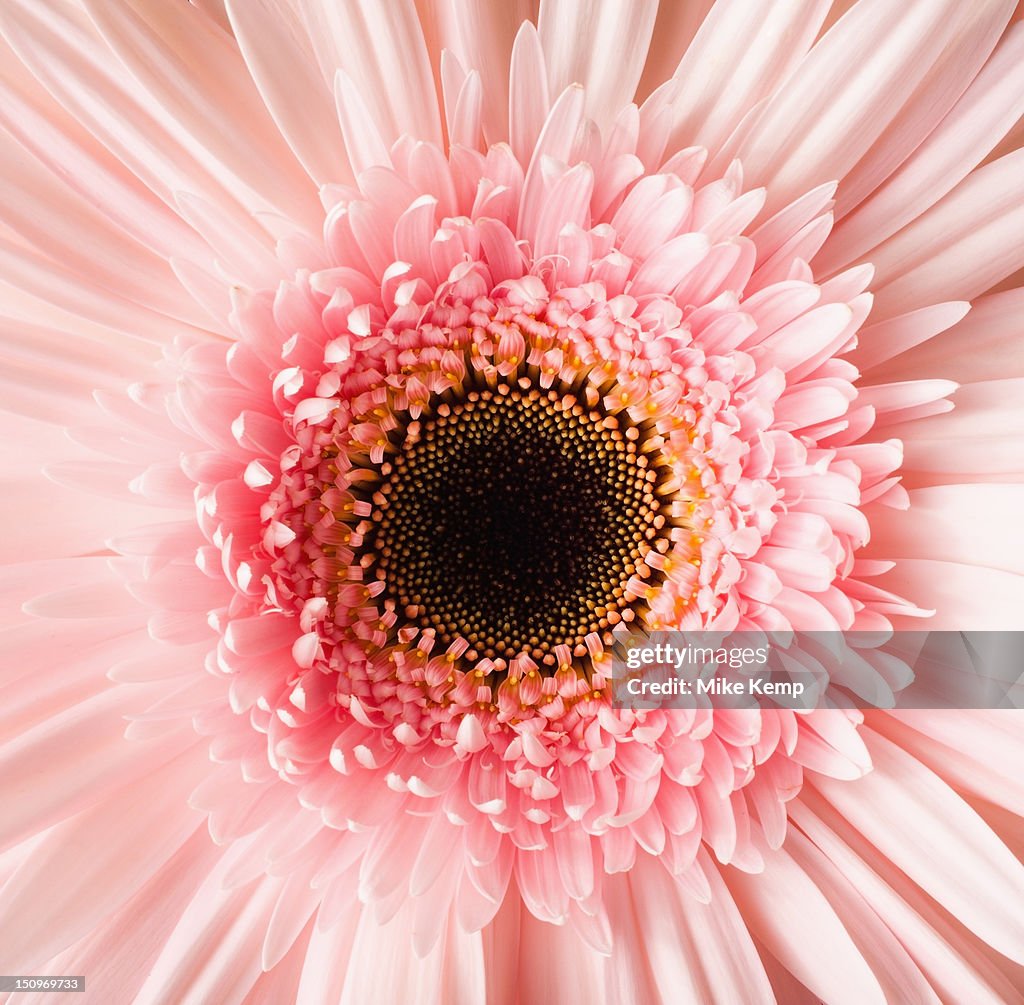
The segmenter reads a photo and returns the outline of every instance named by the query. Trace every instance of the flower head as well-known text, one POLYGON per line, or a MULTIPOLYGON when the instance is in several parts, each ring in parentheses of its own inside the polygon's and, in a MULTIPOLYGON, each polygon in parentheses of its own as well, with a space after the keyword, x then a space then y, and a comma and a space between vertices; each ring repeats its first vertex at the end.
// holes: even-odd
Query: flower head
MULTIPOLYGON (((509 34, 494 7, 475 51, 455 7, 417 16, 409 4, 340 7, 270 1, 214 15, 141 3, 43 11, 16 1, 0 21, 12 49, 66 111, 21 77, 10 84, 13 173, 40 205, 50 195, 77 214, 67 225, 11 211, 13 276, 43 320, 77 333, 82 385, 101 383, 108 340, 141 334, 161 347, 96 396, 98 411, 59 415, 79 441, 117 460, 53 467, 56 480, 157 505, 165 519, 108 527, 111 578, 80 547, 68 589, 29 602, 37 618, 72 617, 85 653, 67 657, 81 700, 64 697, 14 744, 14 769, 75 726, 103 751, 83 766, 79 800, 40 808, 11 839, 45 831, 9 881, 12 913, 71 845, 99 846, 154 787, 156 799, 104 854, 146 843, 96 903, 42 935, 42 913, 13 940, 11 973, 105 953, 162 889, 179 905, 124 957, 149 961, 133 992, 141 1001, 331 999, 366 988, 358 950, 381 938, 404 967, 376 984, 392 1001, 432 965, 465 997, 540 938, 577 955, 563 980, 632 962, 598 995, 669 1001, 670 975, 687 968, 695 1000, 771 1000, 795 981, 831 1001, 847 986, 858 1000, 929 986, 954 999, 973 979, 997 995, 1019 950, 994 896, 974 908, 962 943, 925 912, 927 897, 957 913, 973 900, 913 854, 911 818, 945 828, 939 864, 967 851, 981 881, 1022 883, 1021 867, 970 803, 1004 790, 1006 773, 969 750, 984 730, 970 718, 864 716, 855 710, 624 710, 611 703, 610 648, 633 629, 890 630, 917 619, 970 617, 975 604, 943 605, 928 569, 958 559, 939 534, 913 537, 915 502, 936 529, 968 498, 997 506, 990 486, 950 485, 935 437, 961 458, 949 397, 965 377, 941 350, 961 343, 966 306, 1024 261, 1010 237, 966 271, 946 255, 945 240, 996 240, 998 213, 1017 196, 1016 152, 974 169, 1013 122, 1014 99, 995 85, 1024 41, 997 2, 978 15, 862 0, 814 45, 827 5, 767 11, 751 25, 742 4, 717 3, 671 78, 634 100, 655 24, 655 5, 547 6, 509 34), (802 953, 767 905, 787 896, 834 975, 802 953), (482 976, 451 970, 460 946, 481 953, 514 920, 520 948, 491 949, 482 976), (185 67, 218 57, 210 100, 186 85, 185 67), (895 838, 875 818, 907 782, 926 791, 894 814, 895 838), (49 173, 31 189, 28 165, 55 166, 63 151, 74 155, 68 181, 49 173), (963 799, 932 771, 967 742, 951 780, 963 799), (223 940, 225 959, 193 945, 197 928, 223 940), (965 954, 956 966, 926 962, 937 943, 965 954), (74 252, 74 238, 87 235, 115 258, 74 252), (968 154, 954 138, 981 114, 968 154), (663 950, 656 924, 687 942, 663 950), (112 120, 91 99, 116 98, 112 120)), ((41 327, 11 338, 29 375, 57 344, 41 327)), ((1017 295, 995 293, 979 309, 1002 319, 1017 295)), ((32 623, 10 630, 27 652, 43 645, 32 623)), ((1016 571, 994 564, 982 604, 1016 571)), ((44 593, 54 570, 41 568, 26 594, 44 593)))

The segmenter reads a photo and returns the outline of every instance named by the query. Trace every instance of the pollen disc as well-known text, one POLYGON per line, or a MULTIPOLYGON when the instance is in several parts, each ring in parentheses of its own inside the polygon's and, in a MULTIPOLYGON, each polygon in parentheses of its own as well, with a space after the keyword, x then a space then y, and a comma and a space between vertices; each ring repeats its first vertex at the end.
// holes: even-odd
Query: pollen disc
POLYGON ((659 510, 655 472, 644 455, 640 430, 598 410, 584 408, 572 395, 561 391, 503 386, 475 391, 429 418, 410 423, 375 497, 376 532, 367 542, 376 564, 375 574, 401 617, 433 631, 443 643, 462 637, 482 656, 492 658, 526 653, 541 657, 557 644, 581 645, 589 633, 606 631, 629 605, 624 586, 633 575, 650 575, 642 561, 657 533, 653 524, 659 510))

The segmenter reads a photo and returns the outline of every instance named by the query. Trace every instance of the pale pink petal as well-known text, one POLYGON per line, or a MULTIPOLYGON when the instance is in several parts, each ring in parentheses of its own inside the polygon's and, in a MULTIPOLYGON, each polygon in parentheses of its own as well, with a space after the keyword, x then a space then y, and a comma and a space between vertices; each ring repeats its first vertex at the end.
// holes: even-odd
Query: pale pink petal
POLYGON ((83 936, 136 893, 165 862, 172 857, 202 823, 199 813, 179 813, 180 802, 205 768, 205 753, 193 751, 126 786, 106 801, 53 828, 32 856, 5 886, 0 921, 5 931, 4 962, 26 972, 35 970, 83 936), (46 901, 59 896, 63 908, 56 920, 46 901), (128 830, 120 822, 130 815, 135 825, 128 830), (39 898, 42 890, 50 891, 48 898, 39 898))
POLYGON ((531 22, 525 22, 517 33, 512 50, 509 77, 508 133, 512 150, 521 163, 527 163, 533 151, 550 109, 550 103, 544 54, 536 27, 531 22))
POLYGON ((941 1000, 919 969, 917 962, 900 941, 899 933, 891 931, 873 910, 856 886, 838 869, 798 830, 787 844, 787 849, 807 874, 825 894, 836 909, 879 982, 887 1001, 910 1000, 937 1005, 941 1000))
POLYGON ((325 79, 332 85, 339 69, 357 83, 372 118, 378 125, 388 145, 403 133, 431 142, 439 142, 441 134, 434 83, 420 25, 411 0, 401 0, 385 5, 333 5, 326 7, 308 0, 298 3, 325 79), (400 88, 392 86, 395 81, 403 82, 400 88))
MULTIPOLYGON (((96 417, 90 403, 93 390, 105 385, 114 386, 119 379, 130 379, 137 366, 154 357, 151 348, 137 341, 111 334, 102 342, 83 337, 69 345, 65 332, 0 317, 0 354, 4 361, 4 371, 0 377, 5 391, 3 403, 4 410, 28 416, 39 422, 15 426, 14 430, 35 431, 50 444, 43 454, 51 460, 83 456, 54 431, 48 431, 43 424, 88 422, 96 417), (62 354, 66 364, 64 379, 55 381, 50 361, 54 352, 62 354)), ((6 445, 12 477, 19 481, 34 478, 40 451, 29 452, 30 436, 11 435, 6 445)))
POLYGON ((755 17, 743 0, 728 0, 714 4, 674 72, 680 87, 674 99, 672 142, 681 147, 696 143, 715 149, 725 142, 744 117, 790 75, 808 51, 830 6, 824 2, 797 5, 781 1, 762 4, 755 17))
MULTIPOLYGON (((216 154, 209 155, 188 145, 187 134, 150 94, 138 86, 117 60, 110 60, 104 44, 84 16, 66 7, 59 13, 13 4, 5 9, 1 28, 12 47, 54 95, 57 100, 166 201, 172 191, 188 187, 232 206, 234 200, 224 185, 225 163, 244 169, 237 153, 224 143, 223 132, 208 128, 208 137, 216 154), (141 139, 153 135, 164 138, 159 148, 141 139), (74 67, 73 73, 53 72, 56 65, 74 67), (110 120, 104 109, 117 108, 116 120, 110 120)), ((301 185, 284 203, 291 209, 312 208, 311 202, 303 202, 301 185)), ((199 33, 211 30, 207 21, 197 18, 199 33)))
POLYGON ((925 558, 934 553, 934 541, 940 538, 944 543, 944 558, 956 563, 989 567, 1015 573, 1024 572, 1024 532, 1016 517, 1024 507, 1024 486, 1013 484, 956 485, 952 484, 910 490, 910 510, 889 512, 873 526, 871 554, 897 558, 925 558))
POLYGON ((116 12, 102 0, 85 0, 84 6, 101 35, 138 84, 166 112, 188 127, 189 131, 217 161, 217 168, 232 172, 264 200, 296 220, 307 219, 317 206, 315 192, 303 175, 254 88, 234 40, 186 5, 159 6, 138 2, 116 12), (212 109, 223 103, 233 108, 236 116, 229 129, 212 109), (170 81, 188 81, 187 87, 170 81))
POLYGON ((1024 378, 986 381, 963 386, 951 397, 955 408, 943 414, 889 427, 888 434, 903 437, 905 442, 905 462, 908 469, 947 482, 956 471, 988 476, 985 481, 1014 481, 1010 476, 1022 471, 1022 458, 1016 449, 1024 423, 1019 397, 1024 378))
POLYGON ((867 0, 858 4, 824 36, 744 129, 730 156, 740 157, 751 182, 769 187, 769 208, 775 210, 815 185, 842 177, 878 138, 957 30, 956 4, 945 0, 894 6, 884 0, 867 0))
POLYGON ((809 791, 792 812, 801 829, 821 848, 843 874, 850 879, 882 920, 899 937, 931 984, 945 1000, 981 1001, 997 1005, 1014 993, 1012 980, 1002 974, 992 955, 977 938, 964 939, 962 927, 887 860, 877 858, 875 849, 815 791, 809 791))
POLYGON ((994 284, 1019 268, 1024 260, 1022 189, 1024 157, 1016 152, 975 171, 932 208, 872 252, 871 258, 876 270, 875 316, 882 319, 942 300, 955 299, 970 300, 986 291, 994 284))
POLYGON ((313 47, 292 5, 282 0, 227 0, 226 7, 233 32, 250 73, 274 121, 298 159, 317 183, 349 180, 344 173, 344 152, 339 131, 335 125, 330 88, 316 69, 313 47))
MULTIPOLYGON (((912 595, 919 606, 938 612, 927 622, 929 629, 940 631, 1014 631, 1024 597, 1024 575, 944 560, 914 558, 901 560, 892 572, 878 579, 881 586, 905 596, 912 595)), ((916 622, 907 628, 920 629, 916 622)))
POLYGON ((844 789, 829 779, 813 779, 813 785, 904 872, 989 944, 1019 962, 1024 956, 1024 930, 1013 905, 1024 897, 1024 868, 977 815, 938 778, 893 743, 869 732, 867 736, 874 769, 858 787, 844 789))
POLYGON ((944 129, 947 115, 986 63, 1007 24, 1010 2, 1003 1, 963 10, 968 19, 961 24, 956 36, 931 67, 916 89, 869 152, 847 175, 836 215, 841 218, 860 203, 875 187, 908 158, 918 159, 923 143, 936 129, 944 129))
MULTIPOLYGON (((103 921, 94 931, 54 959, 50 964, 62 973, 87 973, 91 975, 88 993, 105 1000, 115 1000, 126 995, 136 995, 147 973, 173 926, 173 922, 220 854, 202 831, 198 831, 141 889, 123 908, 103 921), (154 902, 163 905, 159 912, 152 909, 154 902)), ((38 1005, 46 1005, 41 993, 38 1005)))
MULTIPOLYGON (((843 216, 816 264, 826 272, 855 260, 925 211, 966 176, 977 165, 1024 111, 1024 26, 1008 34, 991 59, 972 82, 966 92, 906 162, 866 199, 846 202, 856 207, 848 216, 843 216)), ((844 185, 844 200, 854 199, 844 185)))
MULTIPOLYGON (((511 0, 501 4, 475 3, 470 0, 446 0, 435 5, 433 15, 437 20, 441 47, 450 50, 465 69, 479 71, 483 87, 482 121, 485 138, 491 144, 509 140, 512 135, 509 125, 510 93, 510 62, 517 33, 536 16, 536 4, 526 0, 511 0)), ((546 78, 541 68, 535 74, 528 74, 530 86, 546 86, 546 78)), ((511 99, 513 108, 519 99, 511 99)), ((513 148, 520 152, 513 142, 513 148)), ((546 106, 541 114, 546 114, 546 106)))
POLYGON ((904 378, 914 373, 944 374, 962 383, 1024 376, 1024 341, 1021 337, 1024 305, 1024 290, 1010 290, 977 299, 965 318, 951 328, 928 340, 901 358, 886 363, 884 372, 894 379, 904 378))
POLYGON ((392 919, 384 925, 378 924, 371 911, 363 910, 356 927, 349 967, 344 977, 344 989, 339 1000, 342 1005, 360 1005, 366 987, 374 987, 383 1000, 399 1000, 422 1005, 440 1005, 444 956, 443 945, 436 948, 422 959, 412 953, 410 930, 412 922, 411 905, 407 905, 392 919))
POLYGON ((714 5, 713 0, 694 0, 694 2, 683 4, 659 3, 656 20, 648 56, 637 91, 637 101, 642 103, 658 87, 672 76, 682 56, 690 46, 701 25, 714 5))
POLYGON ((181 736, 173 735, 148 743, 145 756, 130 761, 117 755, 125 725, 123 716, 132 704, 131 696, 116 688, 112 688, 32 729, 0 749, 0 764, 3 768, 3 796, 9 808, 0 827, 0 842, 6 844, 42 830, 98 802, 109 792, 149 772, 179 752, 184 746, 181 736))
POLYGON ((280 268, 275 255, 274 243, 269 234, 253 223, 246 228, 237 221, 200 197, 185 192, 177 194, 177 204, 182 215, 217 255, 219 264, 237 280, 254 287, 271 285, 280 268))
POLYGON ((334 90, 341 130, 348 159, 353 174, 357 176, 374 165, 390 165, 388 146, 378 128, 379 120, 374 119, 359 88, 343 69, 339 69, 334 79, 334 90))
POLYGON ((219 865, 210 874, 183 911, 175 928, 168 936, 140 991, 141 996, 169 1005, 192 997, 197 1000, 211 999, 226 1003, 242 1001, 260 974, 259 949, 283 881, 267 878, 261 879, 235 890, 226 891, 219 885, 223 866, 219 865))
POLYGON ((746 924, 719 872, 707 857, 703 858, 704 871, 712 887, 712 903, 703 905, 665 876, 660 865, 648 856, 643 856, 631 873, 629 882, 636 918, 654 984, 663 999, 692 1002, 717 1001, 773 1001, 772 991, 746 924), (663 938, 667 925, 673 932, 672 940, 663 938), (680 955, 678 940, 682 940, 687 949, 680 955))
POLYGON ((611 0, 603 0, 584 6, 569 0, 542 0, 538 20, 539 37, 544 51, 550 92, 558 95, 570 84, 581 84, 586 92, 585 113, 604 131, 608 128, 621 107, 632 101, 646 57, 654 26, 658 3, 645 0, 624 4, 611 0))
MULTIPOLYGON (((83 198, 143 245, 164 256, 198 251, 201 247, 189 230, 164 203, 54 100, 17 74, 11 73, 0 85, 4 97, 0 107, 0 120, 15 139, 53 173, 57 174, 83 198)), ((21 66, 5 44, 5 69, 21 66)))
POLYGON ((733 869, 725 876, 726 882, 751 932, 785 968, 823 1000, 836 1003, 886 1002, 883 991, 846 927, 843 919, 808 875, 784 848, 765 856, 765 872, 752 876, 733 869))
POLYGON ((266 971, 258 977, 242 1005, 270 1005, 275 1002, 286 1001, 293 997, 298 989, 305 962, 308 945, 314 928, 314 924, 311 919, 296 937, 278 963, 271 969, 266 971))
POLYGON ((296 987, 297 1000, 322 1001, 339 1001, 345 981, 345 977, 361 911, 357 904, 353 903, 336 924, 325 928, 319 922, 315 924, 308 943, 301 975, 296 987))
MULTIPOLYGON (((848 357, 867 373, 877 366, 882 373, 889 374, 900 365, 880 365, 929 340, 957 324, 971 308, 968 303, 955 301, 923 308, 862 329, 858 337, 858 346, 848 357)), ((951 376, 956 376, 955 371, 944 369, 951 376)))
POLYGON ((585 94, 580 86, 572 85, 565 90, 554 103, 539 135, 525 177, 517 229, 521 233, 534 233, 545 193, 544 169, 546 160, 568 164, 576 133, 582 122, 585 94))
POLYGON ((68 313, 119 332, 152 342, 170 342, 176 337, 195 333, 196 329, 162 313, 152 311, 132 301, 96 287, 93 283, 50 259, 21 246, 0 239, 0 260, 6 282, 29 295, 48 300, 68 313))
MULTIPOLYGON (((606 971, 604 958, 592 952, 580 953, 574 949, 579 944, 571 929, 566 926, 552 926, 541 923, 524 909, 520 909, 517 953, 512 958, 512 986, 517 987, 520 997, 529 1000, 540 1000, 549 995, 555 1000, 566 1001, 578 996, 597 1005, 608 1005, 628 990, 635 994, 643 994, 644 983, 637 977, 627 978, 623 975, 610 975, 606 971)), ((497 946, 495 952, 502 952, 497 946)))
MULTIPOLYGON (((950 717, 945 710, 916 709, 871 717, 871 727, 910 753, 918 760, 940 776, 959 793, 970 801, 972 797, 1000 806, 1018 816, 1024 808, 1024 786, 1011 765, 1016 761, 1021 739, 1012 717, 1013 710, 978 710, 956 717, 950 717)), ((1019 853, 1014 828, 997 830, 1014 852, 1019 853)), ((985 653, 987 658, 999 654, 985 653)))

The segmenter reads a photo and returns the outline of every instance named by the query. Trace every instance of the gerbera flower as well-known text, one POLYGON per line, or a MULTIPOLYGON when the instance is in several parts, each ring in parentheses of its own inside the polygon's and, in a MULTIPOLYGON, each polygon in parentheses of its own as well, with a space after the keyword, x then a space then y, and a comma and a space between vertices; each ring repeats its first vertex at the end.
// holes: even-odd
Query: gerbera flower
POLYGON ((100 1002, 721 1002, 1018 1001, 1024 952, 1019 718, 1011 713, 620 709, 610 702, 609 648, 624 630, 1015 628, 1022 600, 1019 322, 1024 172, 1016 124, 1024 108, 1024 39, 1007 2, 818 3, 616 4, 328 4, 306 0, 180 4, 130 0, 7 1, 1 12, 5 193, 0 249, 11 294, 0 380, 9 410, 6 595, 20 607, 3 628, 0 971, 83 975, 100 1002))

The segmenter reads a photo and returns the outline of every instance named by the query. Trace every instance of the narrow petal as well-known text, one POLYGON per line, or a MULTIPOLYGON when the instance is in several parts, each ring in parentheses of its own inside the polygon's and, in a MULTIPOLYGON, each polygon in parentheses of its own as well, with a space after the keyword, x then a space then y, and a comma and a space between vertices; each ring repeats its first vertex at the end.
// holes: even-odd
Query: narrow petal
POLYGON ((508 117, 509 125, 509 139, 512 149, 520 163, 528 163, 545 122, 550 108, 549 94, 543 49, 535 26, 529 20, 523 24, 516 36, 511 56, 508 117))
MULTIPOLYGON (((529 0, 509 0, 501 4, 477 3, 468 0, 452 0, 434 6, 434 14, 438 22, 439 49, 449 49, 465 70, 476 70, 481 76, 483 94, 482 121, 485 138, 491 144, 508 141, 512 135, 509 126, 510 89, 510 64, 514 43, 520 31, 531 30, 536 40, 536 31, 530 19, 535 17, 535 5, 529 0)), ((546 79, 542 72, 533 78, 533 83, 546 88, 546 79)), ((541 114, 541 122, 547 110, 546 106, 541 114)), ((520 152, 513 142, 513 148, 520 152)))
POLYGON ((840 221, 815 264, 826 274, 853 261, 921 215, 975 168, 1024 112, 1024 24, 1010 32, 960 100, 906 162, 850 214, 840 221))
POLYGON ((680 87, 674 102, 671 142, 676 148, 697 144, 716 150, 726 140, 748 112, 785 80, 809 51, 830 5, 820 0, 800 5, 775 0, 759 5, 757 16, 752 18, 749 5, 740 0, 719 0, 712 8, 674 72, 680 87))
POLYGON ((25 972, 38 970, 50 958, 85 935, 139 890, 201 824, 202 816, 194 811, 181 812, 181 804, 209 761, 201 749, 177 759, 120 790, 108 800, 53 828, 27 861, 5 886, 0 922, 5 932, 4 963, 25 972), (59 900, 59 913, 51 908, 59 900))
POLYGON ((975 171, 926 213, 872 251, 870 258, 876 269, 874 317, 882 319, 943 300, 971 300, 1024 265, 1024 151, 1018 151, 975 171))
POLYGON ((344 171, 344 150, 334 114, 330 88, 316 68, 313 47, 291 5, 281 0, 227 0, 226 7, 232 29, 248 68, 273 119, 298 159, 317 184, 352 181, 344 171))
POLYGON ((705 874, 712 886, 712 903, 700 903, 665 875, 663 867, 650 856, 643 856, 628 876, 636 917, 653 978, 664 1000, 701 1002, 708 1001, 772 1002, 775 998, 746 924, 730 892, 716 868, 705 854, 701 856, 705 874), (666 928, 672 932, 671 940, 663 937, 666 928))
POLYGON ((398 0, 384 5, 362 4, 323 5, 312 0, 302 0, 299 4, 325 80, 333 84, 338 69, 357 82, 372 120, 377 123, 388 146, 404 133, 421 140, 440 144, 441 130, 434 80, 420 24, 411 0, 398 0), (394 81, 404 81, 403 87, 394 87, 394 81))
POLYGON ((571 0, 542 0, 538 21, 539 33, 545 56, 550 92, 558 95, 570 84, 582 84, 586 93, 585 114, 606 130, 622 107, 632 101, 643 68, 651 38, 658 4, 649 0, 638 0, 625 4, 612 0, 598 0, 594 4, 582 5, 571 0))
POLYGON ((842 177, 880 135, 958 29, 955 0, 926 0, 894 6, 887 0, 862 0, 826 34, 743 130, 742 139, 715 163, 724 168, 725 156, 741 158, 749 182, 768 187, 768 209, 772 212, 816 185, 842 177))
POLYGON ((887 857, 977 935, 1012 959, 1024 962, 1024 925, 1014 905, 1024 899, 1024 867, 977 815, 944 782, 888 740, 866 730, 874 770, 853 786, 816 776, 811 783, 887 857))
POLYGON ((759 875, 750 875, 734 869, 727 874, 726 880, 751 932, 786 969, 823 1000, 837 1005, 873 1002, 884 1005, 884 993, 840 917, 819 888, 784 848, 765 855, 765 870, 759 875))

